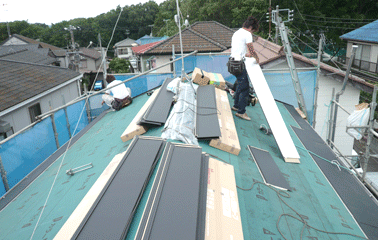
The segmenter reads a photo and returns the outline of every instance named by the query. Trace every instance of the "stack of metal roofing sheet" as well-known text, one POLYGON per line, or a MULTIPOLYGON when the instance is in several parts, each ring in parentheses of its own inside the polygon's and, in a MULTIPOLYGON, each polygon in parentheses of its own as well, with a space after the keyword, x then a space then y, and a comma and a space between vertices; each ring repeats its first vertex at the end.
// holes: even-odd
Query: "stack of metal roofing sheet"
POLYGON ((163 155, 161 162, 148 199, 142 217, 135 239, 204 239, 207 187, 208 155, 203 154, 201 148, 196 146, 168 143, 163 155))
POLYGON ((219 138, 221 135, 217 112, 218 112, 216 102, 215 88, 214 85, 209 85, 205 86, 199 86, 197 90, 197 104, 196 119, 196 123, 195 134, 198 139, 204 139, 219 138))
POLYGON ((167 78, 162 85, 158 94, 154 100, 141 118, 139 123, 141 124, 148 125, 155 125, 160 126, 164 124, 165 123, 172 105, 173 98, 174 94, 173 92, 167 90, 167 85, 174 79, 170 78, 167 78))
POLYGON ((140 137, 136 136, 130 145, 121 162, 118 166, 90 209, 85 218, 75 232, 73 239, 124 239, 128 230, 135 211, 138 205, 152 173, 165 145, 165 141, 161 138, 149 137, 140 137))

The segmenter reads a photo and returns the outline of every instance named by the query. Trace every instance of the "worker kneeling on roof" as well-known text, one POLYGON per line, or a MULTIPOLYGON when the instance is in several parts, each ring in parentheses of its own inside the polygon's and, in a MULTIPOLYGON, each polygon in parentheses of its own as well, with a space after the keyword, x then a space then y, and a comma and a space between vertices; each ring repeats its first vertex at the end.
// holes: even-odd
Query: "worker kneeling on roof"
POLYGON ((123 82, 119 80, 116 80, 114 76, 112 75, 107 75, 106 80, 108 84, 107 87, 108 91, 107 89, 102 97, 103 100, 101 104, 105 103, 110 107, 117 111, 127 106, 132 103, 131 92, 130 88, 127 88, 123 82))

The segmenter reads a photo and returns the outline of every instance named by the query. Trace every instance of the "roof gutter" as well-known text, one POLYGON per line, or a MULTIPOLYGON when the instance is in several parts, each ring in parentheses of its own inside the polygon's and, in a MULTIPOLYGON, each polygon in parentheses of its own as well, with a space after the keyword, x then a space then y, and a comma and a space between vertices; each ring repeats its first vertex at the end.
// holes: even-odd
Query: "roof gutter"
POLYGON ((0 112, 0 117, 1 117, 9 113, 18 109, 19 108, 31 103, 32 102, 43 97, 72 83, 78 80, 83 77, 83 74, 80 74, 80 75, 55 87, 52 88, 42 93, 37 95, 22 102, 4 110, 0 112))

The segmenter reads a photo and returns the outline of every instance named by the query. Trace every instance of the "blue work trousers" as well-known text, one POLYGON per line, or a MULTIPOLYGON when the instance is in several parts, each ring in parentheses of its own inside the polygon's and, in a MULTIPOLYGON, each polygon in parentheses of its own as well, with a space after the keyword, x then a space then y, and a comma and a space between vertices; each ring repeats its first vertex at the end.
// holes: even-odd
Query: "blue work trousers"
POLYGON ((234 107, 238 109, 238 113, 240 114, 244 114, 246 112, 245 108, 246 108, 248 102, 249 92, 249 84, 248 75, 246 69, 244 69, 243 73, 237 76, 237 80, 238 84, 237 87, 234 97, 234 107))

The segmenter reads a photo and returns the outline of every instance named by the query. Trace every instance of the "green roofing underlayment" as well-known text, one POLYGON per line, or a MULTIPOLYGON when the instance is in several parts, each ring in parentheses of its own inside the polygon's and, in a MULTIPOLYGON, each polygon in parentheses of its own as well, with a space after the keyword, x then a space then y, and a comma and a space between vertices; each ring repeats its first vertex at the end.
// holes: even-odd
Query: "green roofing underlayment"
MULTIPOLYGON (((259 103, 255 107, 247 106, 247 112, 253 121, 247 121, 234 117, 241 148, 240 155, 236 156, 208 146, 208 141, 199 141, 203 151, 209 153, 213 157, 231 164, 235 167, 236 182, 239 188, 249 189, 253 183, 263 181, 259 171, 246 146, 249 145, 269 151, 281 171, 293 190, 279 195, 275 190, 263 184, 256 183, 251 190, 244 190, 238 189, 238 193, 244 237, 248 239, 283 239, 277 228, 277 221, 281 219, 278 226, 283 235, 288 239, 300 239, 303 223, 293 218, 281 214, 289 214, 299 219, 298 213, 311 226, 324 231, 347 233, 364 236, 360 229, 325 177, 306 150, 298 148, 301 164, 293 164, 284 162, 272 135, 266 135, 259 130, 260 124, 267 124, 259 103)), ((68 150, 44 211, 32 239, 53 239, 62 226, 114 156, 126 150, 130 141, 123 143, 120 136, 148 98, 146 94, 136 98, 130 106, 118 112, 112 111, 108 113, 86 133, 68 150), (66 174, 66 170, 84 165, 92 162, 94 167, 71 176, 66 174)), ((30 239, 37 223, 40 214, 62 160, 63 155, 43 173, 11 203, 0 212, 0 239, 30 239)), ((340 234, 336 235, 323 233, 306 227, 303 232, 303 239, 358 239, 354 237, 340 234)), ((295 144, 303 148, 301 143, 290 126, 300 127, 295 121, 282 103, 276 102, 295 144)), ((151 186, 149 186, 140 204, 130 230, 127 239, 133 239, 145 203, 151 186)), ((161 128, 152 128, 144 135, 155 136, 161 136, 161 128)))

